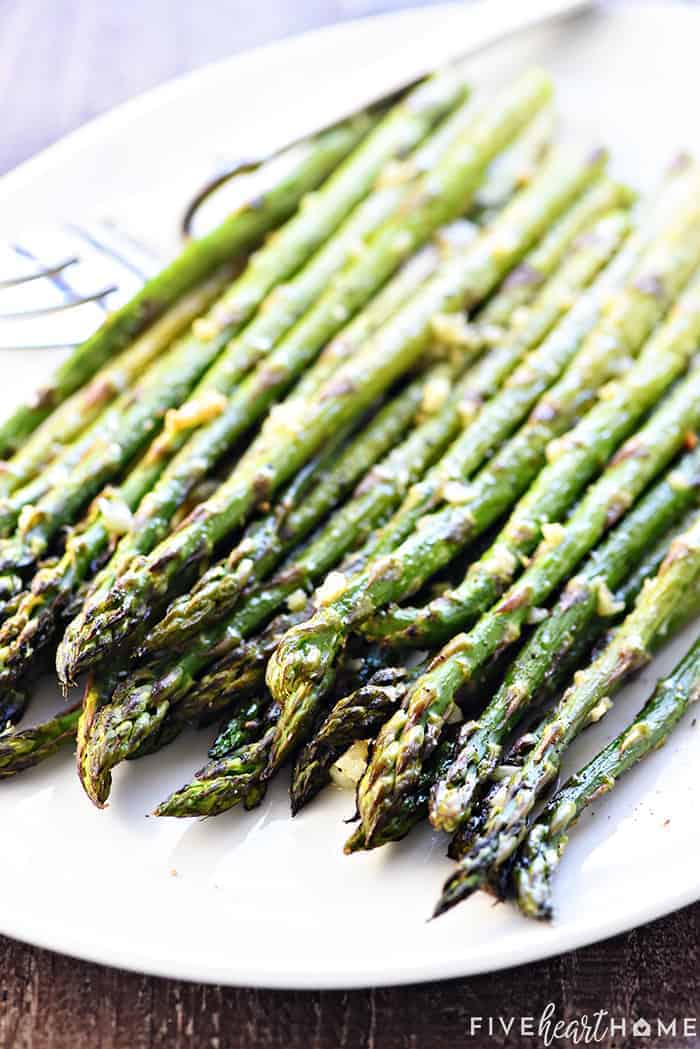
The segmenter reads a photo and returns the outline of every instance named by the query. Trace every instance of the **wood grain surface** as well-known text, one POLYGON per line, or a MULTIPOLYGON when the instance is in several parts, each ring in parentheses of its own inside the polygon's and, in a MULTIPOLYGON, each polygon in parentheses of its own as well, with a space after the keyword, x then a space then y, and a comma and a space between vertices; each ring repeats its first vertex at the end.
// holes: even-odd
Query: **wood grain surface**
MULTIPOLYGON (((688 1046, 700 1043, 692 1031, 700 1013, 700 903, 634 932, 562 957, 490 976, 407 988, 349 992, 291 993, 201 986, 146 977, 80 962, 0 937, 0 1046, 4 1049, 336 1049, 459 1049, 463 1046, 534 1046, 544 1044, 544 1034, 528 1034, 528 1016, 536 1019, 551 1002, 556 1019, 571 1021, 607 1009, 616 1025, 602 1024, 596 1046, 688 1046), (653 1022, 651 1036, 634 1038, 630 1023, 641 1016, 653 1022), (659 1034, 657 1017, 669 1026, 659 1034)), ((163 80, 239 50, 319 25, 407 5, 399 0, 72 0, 0 0, 0 171, 7 170, 93 116, 163 80)), ((552 1045, 574 1045, 574 1030, 555 1040, 552 1045)))

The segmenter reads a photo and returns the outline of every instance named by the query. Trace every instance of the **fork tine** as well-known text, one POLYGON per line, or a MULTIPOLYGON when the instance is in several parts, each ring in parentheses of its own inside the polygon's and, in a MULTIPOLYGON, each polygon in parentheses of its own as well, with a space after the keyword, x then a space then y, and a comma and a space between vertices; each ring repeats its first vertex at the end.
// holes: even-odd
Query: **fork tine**
POLYGON ((117 285, 112 285, 88 296, 76 297, 55 305, 16 312, 0 313, 0 321, 11 321, 31 319, 68 310, 93 302, 98 302, 117 290, 117 285))
POLYGON ((42 279, 49 279, 60 274, 70 266, 74 265, 79 261, 77 257, 71 257, 62 262, 55 265, 38 270, 35 272, 11 278, 0 279, 0 290, 42 279))

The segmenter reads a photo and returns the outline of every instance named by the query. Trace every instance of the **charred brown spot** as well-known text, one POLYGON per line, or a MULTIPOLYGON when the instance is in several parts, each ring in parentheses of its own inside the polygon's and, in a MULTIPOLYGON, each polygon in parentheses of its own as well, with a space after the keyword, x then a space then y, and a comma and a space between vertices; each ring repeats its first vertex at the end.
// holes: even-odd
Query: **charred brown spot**
POLYGON ((505 289, 510 289, 524 287, 529 287, 541 283, 543 276, 540 270, 533 266, 527 263, 522 263, 509 275, 503 285, 505 289))
POLYGON ((616 681, 624 679, 637 670, 643 667, 649 662, 650 656, 646 651, 639 647, 630 646, 629 648, 622 648, 619 654, 619 658, 611 676, 612 681, 616 681))
POLYGON ((591 595, 591 589, 589 584, 577 579, 572 579, 565 588, 560 601, 560 606, 563 610, 567 610, 587 601, 591 595))
POLYGON ((286 379, 288 373, 286 369, 282 367, 277 367, 269 365, 260 369, 260 376, 258 384, 262 392, 268 389, 273 388, 286 379))
POLYGON ((610 465, 614 466, 631 459, 636 458, 641 459, 649 456, 649 450, 639 437, 634 437, 626 442, 615 454, 612 458, 610 465))
POLYGON ((547 423, 552 421, 557 417, 558 411, 557 403, 547 398, 542 398, 533 411, 531 417, 534 421, 547 423))
POLYGON ((354 378, 349 376, 342 377, 336 381, 332 381, 329 385, 324 388, 321 398, 322 401, 329 400, 348 395, 354 393, 358 384, 354 378))
POLYGON ((194 524, 206 520, 209 515, 209 512, 204 504, 198 504, 190 513, 185 520, 186 520, 188 524, 194 524))
POLYGON ((607 530, 614 525, 628 510, 632 500, 630 494, 619 493, 612 498, 607 508, 605 518, 605 526, 607 530))
POLYGON ((85 398, 84 403, 85 407, 90 408, 98 406, 106 399, 112 396, 114 392, 113 384, 107 379, 103 378, 92 383, 85 392, 85 398))
POLYGON ((496 608, 496 613, 508 613, 519 609, 527 605, 531 599, 530 590, 526 587, 521 587, 505 598, 496 608))
POLYGON ((602 782, 590 795, 590 802, 594 802, 609 792, 614 784, 602 782))
POLYGON ((33 398, 30 403, 33 408, 40 410, 50 410, 56 405, 56 390, 50 387, 45 387, 37 390, 33 398))
POLYGON ((259 504, 268 501, 272 492, 272 478, 269 472, 261 471, 254 476, 252 483, 252 487, 256 504, 259 504))
POLYGON ((641 276, 635 281, 633 286, 641 293, 662 302, 665 296, 665 286, 663 280, 658 274, 649 273, 641 276))
POLYGON ((672 542, 669 551, 659 569, 659 575, 665 572, 677 561, 684 560, 689 554, 689 548, 682 535, 672 542))
POLYGON ((698 439, 698 434, 694 431, 688 431, 684 436, 684 445, 687 450, 693 450, 697 447, 699 438, 698 439))

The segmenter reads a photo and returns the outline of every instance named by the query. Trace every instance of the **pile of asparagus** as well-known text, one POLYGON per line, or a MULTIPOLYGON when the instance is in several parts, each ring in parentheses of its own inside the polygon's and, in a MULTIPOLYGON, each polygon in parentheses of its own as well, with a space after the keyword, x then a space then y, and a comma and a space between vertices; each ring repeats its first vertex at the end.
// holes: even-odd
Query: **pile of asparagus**
POLYGON ((556 145, 552 87, 546 74, 533 69, 494 97, 482 98, 453 70, 431 76, 387 111, 366 113, 298 148, 282 181, 184 252, 64 362, 48 385, 0 426, 0 607, 0 774, 10 776, 72 746, 87 797, 104 807, 119 762, 153 754, 187 728, 221 723, 205 765, 155 810, 158 816, 193 817, 260 805, 271 777, 292 763, 291 808, 295 814, 334 780, 356 788, 357 823, 345 851, 367 850, 401 838, 422 820, 450 835, 455 867, 436 906, 439 914, 481 887, 515 898, 527 916, 551 915, 550 881, 579 813, 668 735, 700 690, 700 642, 696 644, 625 730, 536 812, 576 736, 610 709, 613 693, 700 609, 700 204, 700 165, 679 157, 646 200, 607 174, 607 153, 556 145), (83 680, 83 699, 34 728, 20 728, 37 678, 53 660, 64 692, 83 680))

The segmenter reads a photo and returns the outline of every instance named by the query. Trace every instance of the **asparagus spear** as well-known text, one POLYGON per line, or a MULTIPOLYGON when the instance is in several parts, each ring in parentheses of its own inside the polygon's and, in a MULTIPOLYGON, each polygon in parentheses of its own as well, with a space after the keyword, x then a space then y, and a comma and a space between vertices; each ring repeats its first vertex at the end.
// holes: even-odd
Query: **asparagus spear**
POLYGON ((675 541, 657 576, 643 590, 635 608, 624 621, 607 647, 587 669, 580 672, 555 709, 529 738, 528 752, 521 767, 515 770, 492 795, 479 836, 446 883, 435 913, 440 914, 471 894, 482 885, 489 872, 499 867, 511 856, 526 834, 529 814, 544 789, 555 777, 560 766, 562 754, 591 716, 604 711, 612 695, 629 675, 647 662, 652 648, 665 638, 668 625, 675 615, 677 603, 696 591, 700 574, 700 520, 699 516, 689 530, 675 541))
MULTIPOLYGON (((78 616, 72 629, 79 630, 83 612, 87 615, 111 587, 120 565, 120 558, 115 557, 98 576, 74 614, 70 615, 70 604, 109 544, 123 529, 115 530, 111 523, 112 509, 116 508, 118 518, 129 518, 120 508, 133 512, 158 479, 178 439, 184 441, 187 432, 185 427, 165 443, 161 437, 120 487, 108 495, 104 514, 98 508, 88 515, 87 523, 69 538, 64 556, 53 571, 41 570, 35 577, 29 591, 0 631, 0 687, 23 676, 38 652, 50 642, 62 616, 69 621, 78 616)), ((396 277, 342 333, 337 342, 343 341, 343 350, 331 343, 323 355, 335 353, 334 362, 322 360, 300 383, 312 389, 311 374, 316 382, 322 369, 330 375, 342 355, 357 348, 362 339, 378 328, 437 268, 441 253, 430 244, 406 264, 396 277)), ((214 366, 204 378, 200 390, 208 389, 214 372, 221 378, 224 369, 214 366)), ((133 530, 138 536, 142 529, 137 522, 133 530)), ((123 549, 123 559, 128 561, 128 549, 123 549)), ((254 323, 244 330, 250 333, 254 323)), ((294 397, 301 393, 297 386, 294 397)), ((148 514, 147 503, 143 511, 148 514)))
POLYGON ((556 223, 532 252, 506 279, 501 287, 480 312, 474 323, 476 327, 489 333, 491 329, 508 330, 521 309, 531 304, 535 296, 549 277, 556 273, 558 266, 564 262, 572 244, 590 225, 592 221, 612 210, 624 207, 631 202, 631 194, 628 188, 607 178, 603 178, 592 186, 574 206, 556 223))
MULTIPOLYGON (((574 294, 587 283, 619 244, 627 229, 627 220, 623 214, 612 214, 598 221, 588 233, 583 243, 574 249, 570 259, 545 287, 533 307, 533 314, 510 340, 473 369, 467 378, 465 396, 460 398, 460 413, 463 423, 469 418, 469 414, 498 384, 530 346, 536 345, 570 304, 574 294)), ((206 574, 192 592, 173 603, 166 617, 152 632, 146 643, 147 650, 153 652, 181 641, 206 620, 203 616, 225 612, 229 597, 234 601, 239 589, 238 580, 228 572, 244 557, 253 557, 258 565, 259 554, 246 549, 249 545, 246 538, 232 554, 227 564, 216 566, 206 574), (198 614, 194 602, 201 598, 202 618, 198 614), (182 613, 187 608, 187 619, 182 613)), ((624 193, 614 184, 605 180, 585 195, 580 204, 576 204, 561 222, 567 225, 567 238, 583 227, 585 220, 594 218, 600 211, 624 198, 624 193)), ((276 522, 264 531, 278 535, 276 522)), ((297 528, 290 528, 287 533, 299 535, 297 528)), ((454 411, 455 402, 444 411, 454 411)))
POLYGON ((262 732, 267 712, 271 702, 269 694, 262 692, 243 705, 220 729, 208 752, 209 759, 217 759, 228 756, 246 744, 258 738, 262 732))
MULTIPOLYGON (((187 695, 197 674, 258 629, 291 597, 295 608, 294 594, 304 599, 304 589, 324 576, 364 531, 372 528, 389 512, 415 478, 424 471, 449 438, 459 417, 456 406, 451 416, 440 412, 417 428, 367 476, 352 499, 335 514, 302 551, 295 553, 271 581, 252 587, 245 600, 230 616, 190 641, 184 653, 171 661, 157 661, 139 668, 122 684, 111 705, 104 707, 100 715, 100 735, 96 731, 87 742, 90 752, 90 778, 84 773, 86 790, 98 803, 103 802, 109 790, 109 768, 143 745, 144 740, 158 731, 173 704, 187 695), (129 725, 137 724, 138 734, 129 735, 129 725)), ((185 718, 194 718, 211 693, 206 690, 185 718)), ((221 692, 217 683, 213 683, 215 695, 221 692)))
POLYGON ((457 634, 435 659, 429 671, 415 684, 403 710, 394 715, 379 734, 371 765, 358 790, 358 805, 368 840, 391 814, 405 789, 411 789, 426 756, 433 750, 460 687, 496 653, 517 642, 531 609, 541 606, 613 524, 626 512, 649 482, 676 455, 686 438, 700 423, 700 371, 695 370, 654 413, 649 420, 620 450, 596 483, 590 487, 573 514, 543 548, 526 571, 500 602, 483 615, 469 634, 457 634))
POLYGON ((519 567, 534 549, 546 524, 559 519, 588 478, 605 462, 615 447, 687 365, 700 339, 700 274, 684 292, 665 323, 645 347, 636 364, 621 381, 606 388, 605 397, 573 431, 548 447, 548 456, 553 459, 522 499, 488 551, 471 566, 459 586, 442 594, 422 609, 405 607, 389 610, 365 626, 366 636, 395 644, 412 644, 420 647, 438 645, 471 624, 480 613, 495 602, 512 580, 519 567))
MULTIPOLYGON (((593 401, 597 388, 619 371, 681 289, 695 265, 698 225, 697 198, 694 194, 640 256, 645 239, 644 230, 635 235, 591 289, 564 320, 523 363, 501 394, 492 400, 422 483, 416 486, 394 518, 368 542, 355 561, 358 566, 373 557, 390 553, 412 532, 421 516, 441 504, 447 483, 464 480, 532 409, 529 421, 496 455, 493 464, 481 475, 487 480, 483 495, 489 498, 497 475, 507 476, 524 487, 515 489, 515 495, 526 488, 543 458, 545 444, 565 430, 593 401), (657 298, 650 292, 663 284, 663 297, 657 298), (539 457, 536 468, 530 456, 533 450, 539 457)), ((381 630, 379 622, 372 627, 381 630)))
MULTIPOLYGON (((519 722, 525 711, 539 695, 540 690, 583 635, 588 642, 601 633, 612 615, 629 603, 629 597, 618 593, 612 599, 611 594, 619 589, 631 566, 642 560, 644 554, 697 499, 700 491, 700 450, 687 454, 678 466, 654 486, 626 516, 605 541, 595 549, 582 569, 567 585, 557 604, 513 662, 503 683, 477 720, 462 728, 456 760, 443 779, 436 784, 431 797, 431 822, 440 829, 452 831, 469 820, 474 792, 491 774, 499 762, 503 741, 519 722)), ((642 582, 634 577, 629 589, 634 593, 642 582)))
POLYGON ((270 739, 278 713, 278 707, 270 702, 262 720, 262 733, 256 733, 256 738, 244 744, 229 754, 212 760, 197 773, 195 779, 173 794, 156 808, 154 815, 175 817, 202 816, 214 816, 222 813, 242 801, 247 809, 259 804, 261 790, 265 789, 262 778, 266 762, 270 739))
MULTIPOLYGON (((248 516, 255 502, 267 497, 311 455, 323 439, 331 419, 336 426, 347 423, 417 358, 430 336, 430 319, 437 309, 455 305, 479 287, 479 295, 525 246, 521 240, 496 256, 491 249, 493 231, 463 259, 456 259, 431 281, 406 309, 402 310, 363 351, 327 384, 297 418, 289 419, 281 412, 272 417, 257 440, 219 491, 173 536, 158 546, 144 563, 123 574, 101 616, 95 616, 89 633, 62 653, 62 673, 69 679, 80 665, 93 660, 107 646, 123 640, 136 626, 135 608, 145 601, 162 601, 177 588, 177 566, 197 564, 216 543, 248 516)), ((549 172, 523 196, 515 211, 539 213, 538 218, 522 225, 519 231, 525 243, 532 238, 546 211, 552 211, 551 196, 543 190, 555 173, 549 172), (549 196, 546 207, 537 198, 549 196)))
MULTIPOLYGON (((195 779, 174 793, 156 809, 155 815, 176 816, 218 815, 244 799, 246 809, 257 803, 259 790, 263 785, 262 776, 268 760, 273 728, 279 715, 279 709, 271 700, 268 694, 262 693, 245 702, 221 730, 209 752, 210 762, 196 774, 195 779)), ((239 675, 234 665, 232 675, 229 668, 210 676, 212 688, 217 678, 215 704, 220 703, 220 694, 240 695, 239 675)), ((367 686, 374 685, 376 705, 381 704, 380 692, 385 694, 384 709, 397 689, 386 682, 379 684, 383 672, 379 670, 370 676, 367 686)), ((346 744, 336 738, 333 745, 340 746, 337 757, 353 739, 349 738, 346 744)), ((392 671, 392 677, 397 681, 406 675, 405 671, 392 671)), ((351 709, 346 705, 345 710, 352 715, 351 709)), ((362 732, 356 718, 356 728, 362 732)))
MULTIPOLYGON (((366 543, 349 564, 349 570, 356 570, 374 557, 392 552, 412 531, 422 515, 441 503, 444 483, 455 478, 461 481, 490 442, 495 447, 500 435, 510 432, 513 416, 522 418, 569 365, 568 372, 549 395, 553 404, 576 403, 582 391, 590 391, 605 380, 600 376, 600 356, 607 362, 613 356, 611 346, 617 344, 623 359, 627 342, 636 345, 635 318, 643 315, 645 287, 652 288, 658 276, 670 269, 676 274, 669 283, 680 289, 694 254, 687 254, 684 242, 686 224, 697 225, 698 169, 684 164, 678 172, 673 168, 652 208, 621 252, 561 324, 553 330, 536 355, 531 356, 511 379, 514 390, 506 389, 485 414, 479 416, 436 468, 413 489, 396 515, 366 543), (589 379, 589 369, 599 376, 589 379), (575 366, 569 366, 578 353, 575 366)), ((523 473, 523 462, 514 465, 537 432, 529 427, 497 459, 500 471, 523 473)), ((555 412, 551 437, 559 432, 559 411, 555 412)), ((588 394, 584 394, 579 413, 586 407, 588 394)), ((653 300, 644 310, 653 309, 653 300)))
MULTIPOLYGON (((600 384, 623 362, 612 354, 613 346, 632 354, 685 282, 697 262, 700 245, 700 226, 696 217, 685 237, 682 224, 670 239, 674 251, 667 257, 664 237, 652 253, 654 284, 637 279, 617 299, 560 383, 541 401, 532 418, 469 486, 459 486, 454 504, 425 519, 408 538, 390 554, 370 560, 365 568, 339 580, 335 595, 324 599, 312 618, 289 631, 269 662, 267 673, 267 685, 283 709, 273 753, 273 765, 284 757, 288 747, 295 745, 333 679, 333 665, 348 635, 386 604, 414 592, 505 511, 518 491, 523 491, 541 468, 548 442, 569 426, 600 384), (665 273, 663 283, 658 280, 659 272, 665 273)), ((668 380, 662 377, 665 363, 673 377, 688 355, 687 334, 681 322, 672 331, 668 354, 663 360, 659 388, 663 389, 668 380)), ((588 476, 598 462, 592 450, 588 476)), ((572 476, 568 491, 577 481, 572 476)))
POLYGON ((325 463, 325 475, 319 478, 312 492, 307 492, 306 483, 299 488, 298 478, 291 482, 288 492, 269 514, 249 526, 242 539, 225 559, 208 570, 189 593, 172 602, 166 614, 147 636, 142 650, 150 655, 178 647, 198 630, 227 613, 238 602, 243 586, 255 579, 262 579, 296 543, 300 542, 400 438, 432 389, 436 389, 447 395, 451 370, 444 366, 438 366, 412 383, 400 394, 389 401, 349 444, 325 463))
POLYGON ((663 744, 691 703, 700 699, 700 638, 671 673, 658 683, 652 695, 635 719, 579 772, 573 776, 557 791, 528 833, 519 851, 513 875, 519 908, 529 917, 549 920, 552 915, 551 878, 559 863, 568 842, 568 832, 586 807, 613 788, 619 777, 649 753, 663 744))
MULTIPOLYGON (((197 326, 194 335, 195 343, 204 341, 209 347, 210 361, 257 308, 269 290, 300 267, 369 189, 383 162, 418 141, 441 114, 464 95, 464 87, 449 74, 421 86, 387 117, 301 212, 278 232, 273 241, 253 257, 243 274, 197 326)), ((395 209, 402 196, 402 187, 394 187, 370 198, 347 232, 324 251, 321 260, 288 288, 278 288, 264 315, 254 324, 250 336, 245 335, 229 349, 205 381, 205 388, 228 392, 245 371, 312 301, 357 245, 357 241, 395 209)), ((93 492, 98 489, 110 467, 112 471, 134 452, 127 440, 118 462, 107 462, 105 453, 89 464, 93 470, 76 474, 81 490, 90 494, 87 479, 91 479, 93 492)), ((46 524, 26 542, 31 545, 51 538, 46 524)), ((124 424, 124 434, 139 431, 128 415, 124 424)), ((66 483, 61 485, 61 498, 53 498, 59 507, 66 503, 66 483)), ((62 523, 57 509, 41 508, 62 523)), ((109 450, 116 450, 113 438, 109 450)), ((31 503, 37 502, 32 491, 31 503)))
MULTIPOLYGON (((153 520, 139 532, 136 552, 146 553, 163 537, 183 487, 192 483, 193 464, 208 464, 258 419, 316 354, 320 346, 352 315, 436 227, 463 210, 488 161, 545 100, 551 88, 542 75, 530 74, 505 98, 492 117, 489 113, 470 127, 429 174, 419 179, 395 216, 383 226, 367 249, 282 342, 268 360, 239 387, 220 418, 173 462, 149 507, 153 520)), ((254 499, 251 490, 241 513, 246 516, 254 499)))
POLYGON ((478 221, 482 226, 493 220, 498 211, 505 206, 515 191, 527 185, 535 175, 539 165, 545 160, 551 148, 556 125, 556 114, 553 106, 547 106, 541 110, 509 147, 493 161, 483 185, 476 192, 474 200, 474 211, 478 221))
POLYGON ((414 788, 402 797, 401 805, 392 818, 371 841, 367 840, 361 821, 344 846, 344 850, 346 854, 373 849, 393 841, 398 841, 405 837, 415 825, 425 819, 428 809, 428 800, 432 784, 442 775, 453 759, 456 740, 454 731, 448 730, 425 765, 414 788))
POLYGON ((79 704, 34 727, 25 729, 8 731, 0 734, 0 778, 10 777, 42 762, 62 748, 75 740, 80 708, 79 704))
POLYGON ((335 703, 312 738, 304 747, 298 756, 294 766, 291 790, 292 815, 294 815, 318 793, 329 780, 331 766, 352 743, 359 739, 369 739, 406 696, 410 684, 420 671, 401 667, 387 667, 376 672, 368 682, 335 703))
POLYGON ((132 299, 113 313, 93 336, 80 346, 61 364, 47 384, 0 425, 0 454, 5 456, 17 450, 22 443, 55 408, 90 379, 113 355, 123 349, 180 298, 243 249, 248 247, 293 212, 304 195, 320 183, 363 137, 371 125, 365 116, 323 134, 300 149, 298 159, 276 185, 247 205, 236 211, 210 233, 188 244, 176 259, 141 288, 132 299))
POLYGON ((0 496, 4 497, 31 480, 66 446, 92 423, 109 403, 136 381, 143 372, 207 307, 231 280, 233 268, 226 265, 200 285, 184 295, 166 313, 114 359, 96 373, 88 383, 62 403, 7 462, 0 464, 0 496))

